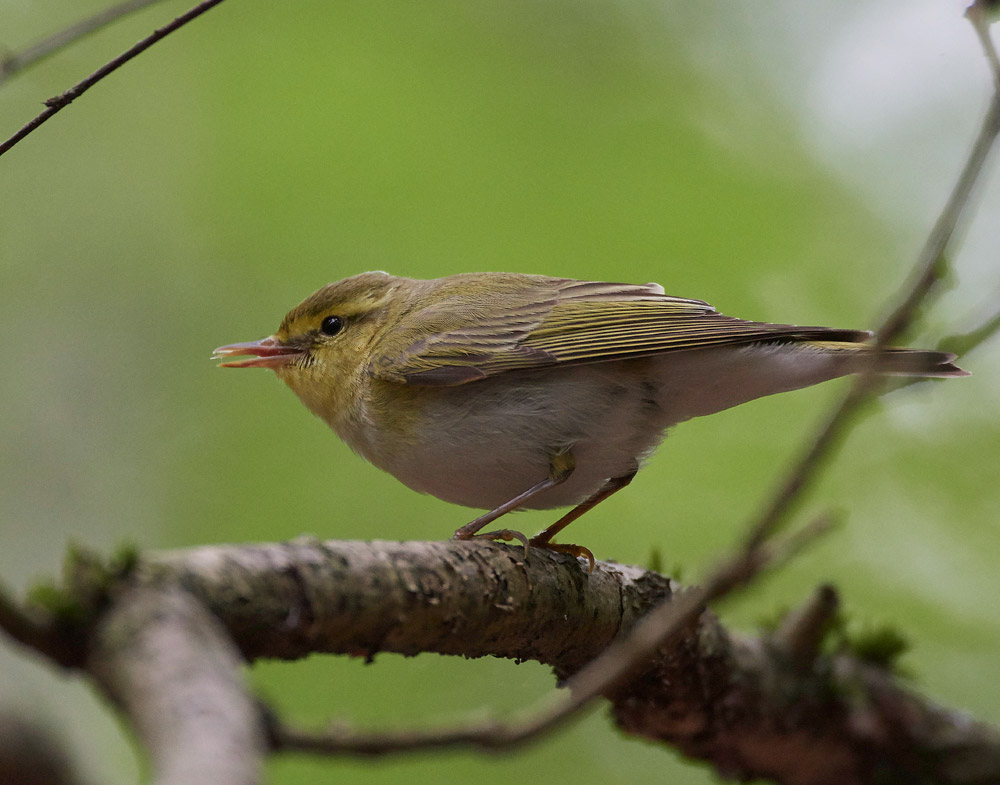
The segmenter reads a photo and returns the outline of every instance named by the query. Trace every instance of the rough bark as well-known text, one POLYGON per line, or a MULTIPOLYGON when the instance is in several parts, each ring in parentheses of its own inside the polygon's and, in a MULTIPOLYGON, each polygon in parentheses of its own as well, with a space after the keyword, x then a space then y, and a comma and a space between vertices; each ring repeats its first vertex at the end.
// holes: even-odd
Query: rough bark
MULTIPOLYGON (((79 578, 69 583, 94 605, 68 638, 61 624, 52 629, 53 638, 84 642, 76 662, 125 715, 149 750, 158 783, 256 783, 266 748, 288 747, 249 695, 240 675, 241 659, 302 657, 317 651, 371 657, 381 650, 409 654, 427 651, 470 657, 489 655, 548 663, 560 679, 567 679, 631 629, 646 611, 688 592, 660 574, 606 562, 590 575, 568 556, 483 542, 348 542, 305 540, 279 544, 205 547, 146 556, 113 581, 103 574, 89 590, 79 578)), ((846 654, 819 655, 823 625, 836 607, 836 593, 826 586, 770 636, 752 637, 729 633, 708 610, 626 683, 606 691, 614 719, 626 733, 664 742, 736 779, 765 778, 791 785, 861 785, 865 783, 957 783, 981 785, 1000 782, 1000 736, 995 729, 937 705, 907 688, 889 671, 846 654)), ((422 730, 414 735, 342 734, 330 744, 306 743, 296 748, 373 754, 417 748, 469 744, 470 736, 422 730)), ((69 659, 74 648, 52 639, 33 648, 69 659)), ((18 639, 29 648, 40 632, 18 639)))

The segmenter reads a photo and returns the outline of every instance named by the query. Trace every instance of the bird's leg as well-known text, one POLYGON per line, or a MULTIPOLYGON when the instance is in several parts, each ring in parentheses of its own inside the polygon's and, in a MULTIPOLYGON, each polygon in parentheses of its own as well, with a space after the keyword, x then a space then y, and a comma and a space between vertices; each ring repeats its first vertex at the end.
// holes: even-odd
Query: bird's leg
POLYGON ((530 545, 555 551, 568 553, 576 557, 583 556, 587 558, 590 564, 589 571, 593 571, 595 564, 595 560, 591 551, 585 547, 573 544, 560 544, 552 543, 551 539, 569 524, 600 503, 629 484, 639 469, 634 469, 627 474, 607 480, 597 491, 566 514, 553 524, 529 540, 530 545))
POLYGON ((549 476, 528 489, 490 511, 459 528, 453 535, 453 539, 465 540, 479 537, 508 541, 517 540, 524 544, 526 551, 528 547, 528 539, 523 533, 508 529, 479 533, 483 527, 505 514, 519 507, 537 494, 561 484, 571 475, 576 465, 571 452, 555 453, 550 459, 549 476))

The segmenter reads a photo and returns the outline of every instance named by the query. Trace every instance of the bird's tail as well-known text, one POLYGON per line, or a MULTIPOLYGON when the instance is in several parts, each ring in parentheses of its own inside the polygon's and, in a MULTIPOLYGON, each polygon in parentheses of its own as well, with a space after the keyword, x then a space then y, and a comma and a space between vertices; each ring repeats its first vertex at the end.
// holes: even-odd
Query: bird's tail
POLYGON ((953 362, 956 358, 955 354, 938 351, 890 347, 883 349, 876 358, 875 345, 838 341, 810 341, 809 343, 826 351, 851 353, 858 359, 857 367, 852 373, 862 373, 869 369, 871 361, 875 362, 875 372, 881 375, 889 375, 943 378, 969 376, 970 372, 956 366, 953 362))

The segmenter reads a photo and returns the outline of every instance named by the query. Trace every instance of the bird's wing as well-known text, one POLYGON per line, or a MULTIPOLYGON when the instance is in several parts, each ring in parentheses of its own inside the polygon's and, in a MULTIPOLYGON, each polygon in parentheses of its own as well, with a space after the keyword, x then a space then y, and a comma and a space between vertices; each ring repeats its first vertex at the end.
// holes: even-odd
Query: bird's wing
POLYGON ((636 358, 697 348, 772 340, 797 340, 810 339, 857 342, 869 337, 868 332, 745 321, 720 314, 704 301, 667 296, 657 284, 635 285, 540 278, 535 286, 505 293, 497 302, 484 302, 481 295, 472 304, 458 295, 410 317, 417 340, 401 342, 402 351, 384 353, 373 371, 379 378, 421 386, 452 386, 512 371, 636 358))

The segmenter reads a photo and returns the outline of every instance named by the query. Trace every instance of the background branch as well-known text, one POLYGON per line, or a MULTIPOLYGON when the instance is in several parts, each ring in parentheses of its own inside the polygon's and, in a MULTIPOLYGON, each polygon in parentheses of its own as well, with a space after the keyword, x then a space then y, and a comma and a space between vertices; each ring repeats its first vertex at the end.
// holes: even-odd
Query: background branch
POLYGON ((80 785, 81 781, 61 740, 49 728, 45 727, 34 717, 21 716, 8 712, 0 712, 0 783, 7 785, 80 785))
POLYGON ((939 343, 940 350, 965 355, 995 336, 1000 330, 1000 311, 996 311, 978 326, 967 332, 948 336, 939 343))
POLYGON ((91 631, 89 656, 85 667, 102 691, 118 705, 140 737, 152 760, 156 785, 250 785, 260 782, 262 759, 266 746, 262 717, 247 691, 241 673, 241 660, 226 630, 203 606, 182 590, 168 584, 161 587, 142 586, 124 588, 91 631))
POLYGON ((162 1, 163 0, 128 0, 117 5, 104 9, 53 34, 25 49, 0 57, 0 86, 10 78, 85 37, 141 9, 162 1))
MULTIPOLYGON (((373 543, 302 540, 283 544, 209 547, 149 556, 109 591, 111 607, 95 617, 86 669, 124 711, 153 753, 159 782, 254 782, 265 736, 258 713, 239 676, 239 660, 228 639, 246 656, 301 657, 312 651, 348 651, 370 657, 380 651, 430 650, 462 655, 544 659, 573 690, 574 674, 606 649, 609 637, 637 641, 633 626, 675 603, 686 623, 669 646, 660 647, 626 680, 607 692, 616 720, 626 732, 668 743, 730 775, 806 785, 849 785, 930 775, 940 783, 989 783, 1000 777, 1000 737, 992 728, 941 708, 905 687, 891 672, 843 650, 822 654, 822 633, 801 633, 827 624, 835 599, 825 587, 782 625, 773 638, 730 634, 710 612, 700 610, 705 590, 681 590, 661 575, 605 562, 589 578, 574 559, 533 548, 526 560, 520 548, 484 543, 373 543), (524 592, 532 597, 532 613, 521 613, 524 592)), ((319 733, 304 732, 272 717, 268 735, 274 749, 366 755, 450 746, 497 747, 528 725, 477 720, 438 730, 364 732, 342 727, 319 733)))
MULTIPOLYGON (((1000 63, 981 13, 972 13, 970 17, 991 64, 996 64, 994 74, 996 88, 969 154, 945 204, 916 260, 910 280, 897 296, 897 303, 876 330, 877 346, 887 346, 911 326, 928 295, 945 274, 947 256, 959 224, 967 215, 974 190, 1000 131, 1000 63)), ((859 409, 870 397, 881 380, 873 371, 857 376, 851 388, 808 442, 800 456, 789 469, 749 530, 747 548, 762 541, 784 524, 804 492, 815 478, 824 460, 838 446, 859 409)))
POLYGON ((0 144, 0 155, 4 154, 46 122, 93 86, 162 39, 222 2, 224 0, 205 0, 171 22, 155 31, 78 83, 59 95, 45 101, 46 109, 25 125, 16 133, 0 144))

